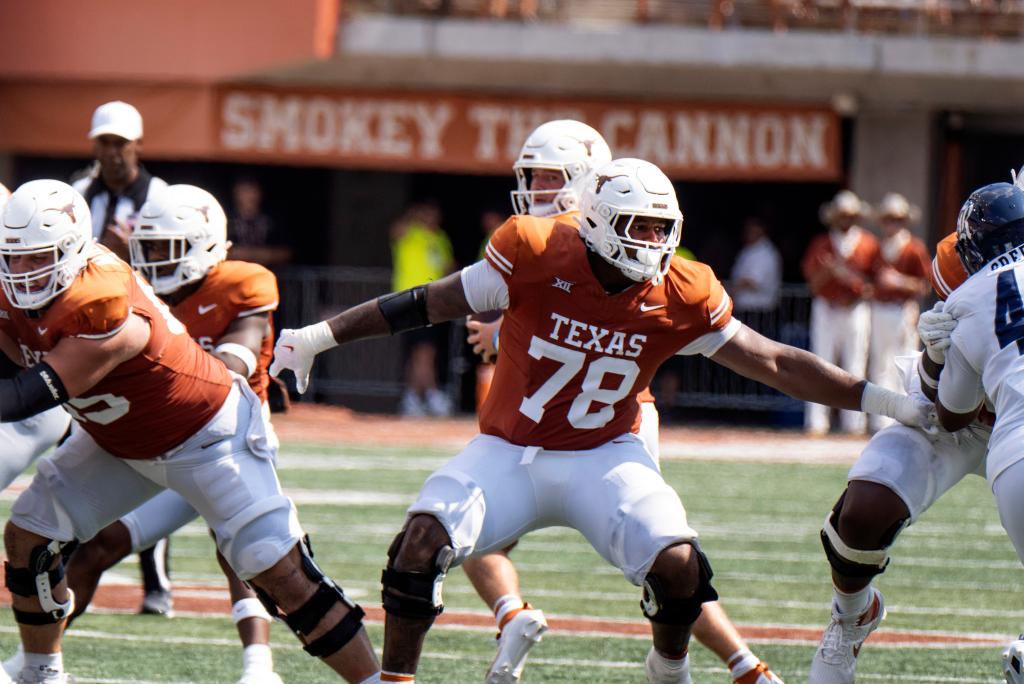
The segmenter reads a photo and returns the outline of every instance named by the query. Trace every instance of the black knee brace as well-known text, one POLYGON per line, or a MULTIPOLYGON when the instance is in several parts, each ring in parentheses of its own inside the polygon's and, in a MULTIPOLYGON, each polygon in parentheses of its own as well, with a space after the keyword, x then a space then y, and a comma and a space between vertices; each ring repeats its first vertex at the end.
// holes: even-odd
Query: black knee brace
POLYGON ((827 558, 832 567, 839 575, 856 578, 871 578, 884 572, 890 560, 888 550, 898 534, 909 523, 909 519, 899 520, 883 534, 881 540, 882 548, 871 550, 854 549, 846 544, 841 538, 834 524, 838 520, 845 498, 845 491, 827 517, 819 535, 827 558))
POLYGON ((18 623, 30 625, 58 624, 74 610, 74 595, 69 591, 69 599, 63 603, 57 603, 53 596, 53 589, 64 577, 64 566, 62 549, 70 543, 51 540, 50 544, 35 547, 30 554, 29 568, 17 568, 5 561, 6 585, 12 594, 24 597, 37 597, 43 612, 27 612, 14 608, 15 619, 18 623), (58 560, 56 567, 49 569, 54 559, 58 560))
POLYGON ((300 607, 283 616, 274 601, 268 593, 250 583, 257 596, 272 617, 282 619, 296 635, 305 636, 313 631, 332 607, 339 602, 343 604, 350 610, 340 621, 320 637, 304 646, 305 651, 315 657, 326 658, 342 648, 357 635, 362 626, 362 619, 365 614, 361 607, 351 601, 340 587, 323 573, 313 559, 313 554, 307 535, 299 544, 304 575, 317 584, 316 592, 300 607))
POLYGON ((395 539, 388 551, 388 564, 382 574, 382 602, 385 613, 399 617, 422 619, 433 619, 443 612, 442 584, 454 558, 454 551, 448 544, 438 549, 431 562, 431 570, 426 572, 402 571, 394 569, 394 561, 406 532, 402 531, 395 539))
POLYGON ((709 561, 695 540, 691 545, 697 557, 699 576, 698 586, 692 597, 678 598, 668 596, 661 578, 651 572, 644 578, 642 598, 640 604, 645 617, 655 623, 686 626, 694 623, 702 612, 702 603, 717 600, 719 595, 709 582, 713 576, 709 561))

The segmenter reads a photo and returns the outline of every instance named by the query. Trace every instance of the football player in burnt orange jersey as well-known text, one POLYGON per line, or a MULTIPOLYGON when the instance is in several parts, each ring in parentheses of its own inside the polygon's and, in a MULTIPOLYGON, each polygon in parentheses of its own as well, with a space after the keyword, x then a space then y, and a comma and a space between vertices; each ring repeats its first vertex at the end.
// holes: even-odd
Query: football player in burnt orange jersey
MULTIPOLYGON (((541 217, 554 216, 571 224, 578 216, 579 204, 587 174, 611 160, 611 152, 600 133, 586 124, 571 119, 544 123, 527 138, 513 167, 517 180, 517 189, 511 193, 514 213, 541 217)), ((542 611, 524 602, 520 591, 518 574, 508 554, 514 544, 500 551, 466 559, 461 567, 481 597, 494 613, 498 628, 498 649, 485 681, 489 684, 500 684, 519 680, 529 650, 539 641, 548 627, 542 611)), ((722 659, 736 684, 785 684, 748 647, 718 601, 706 602, 693 628, 693 636, 722 659)), ((485 360, 493 360, 497 353, 495 343, 502 323, 500 318, 491 322, 469 320, 467 340, 485 360)), ((659 418, 651 392, 645 387, 638 395, 641 413, 639 433, 654 457, 658 458, 659 418)))
POLYGON ((273 466, 277 446, 266 430, 259 401, 246 380, 204 351, 130 266, 91 240, 89 208, 79 193, 60 181, 42 180, 21 185, 5 206, 0 223, 0 349, 25 368, 15 378, 0 380, 0 422, 18 421, 63 403, 81 427, 51 457, 42 459, 31 485, 16 499, 5 530, 6 576, 25 654, 18 682, 65 682, 60 635, 75 600, 64 579, 62 550, 73 541, 87 541, 107 525, 167 488, 176 491, 198 510, 214 532, 218 547, 239 577, 251 583, 270 612, 280 612, 310 651, 350 682, 377 682, 378 662, 361 623, 362 612, 313 562, 292 502, 282 494, 273 466))
MULTIPOLYGON (((263 405, 264 418, 270 421, 267 405, 268 367, 273 345, 272 313, 279 303, 276 276, 261 265, 227 260, 226 216, 219 203, 210 193, 192 185, 171 185, 146 202, 129 242, 132 265, 144 275, 158 296, 170 306, 172 314, 184 324, 190 336, 234 372, 248 379, 249 385, 263 405)), ((200 516, 180 494, 168 489, 106 528, 88 542, 81 545, 71 557, 67 571, 68 583, 76 598, 76 605, 68 623, 86 610, 103 573, 132 553, 150 546, 200 516)), ((243 645, 243 673, 238 684, 280 684, 280 677, 274 672, 269 640, 270 617, 254 593, 234 573, 219 551, 217 557, 228 581, 234 619, 243 645)), ((273 428, 268 422, 265 429, 272 435, 273 428)))
POLYGON ((645 443, 637 436, 640 411, 636 397, 662 362, 676 353, 702 353, 733 370, 797 398, 841 408, 885 414, 911 424, 928 423, 928 404, 873 386, 804 351, 763 338, 731 317, 731 300, 708 266, 674 257, 683 221, 671 183, 657 167, 641 160, 621 159, 599 168, 582 196, 581 227, 551 219, 515 215, 497 231, 487 246, 485 259, 441 281, 366 302, 312 326, 281 332, 270 373, 292 369, 304 391, 315 354, 353 340, 406 330, 487 310, 506 310, 494 383, 480 414, 481 434, 425 482, 390 550, 382 581, 386 621, 382 681, 414 681, 425 634, 442 609, 441 586, 447 570, 472 555, 500 549, 530 530, 551 526, 574 527, 633 584, 643 587, 642 610, 652 623, 653 643, 644 667, 650 682, 690 682, 687 652, 691 628, 705 602, 718 598, 711 584, 712 572, 677 494, 664 481, 645 443))
MULTIPOLYGON (((0 423, 0 442, 3 446, 3 457, 0 461, 0 490, 4 489, 39 456, 56 444, 67 431, 70 425, 70 414, 58 407, 18 422, 0 423)), ((4 355, 0 354, 0 378, 11 378, 20 370, 20 366, 14 364, 4 355)), ((0 212, 10 195, 10 191, 0 183, 0 212)))

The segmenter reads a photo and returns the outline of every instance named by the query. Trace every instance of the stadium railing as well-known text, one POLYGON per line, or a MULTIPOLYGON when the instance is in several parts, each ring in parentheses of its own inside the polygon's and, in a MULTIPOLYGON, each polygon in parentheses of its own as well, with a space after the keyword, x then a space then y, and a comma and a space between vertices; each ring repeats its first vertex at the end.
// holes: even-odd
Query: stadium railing
MULTIPOLYGON (((403 390, 400 339, 385 337, 350 344, 342 351, 321 355, 314 366, 309 390, 305 398, 345 404, 359 410, 393 411, 403 390)), ((382 268, 331 267, 286 267, 277 269, 281 301, 275 320, 277 328, 295 328, 330 316, 346 308, 388 292, 391 285, 390 270, 382 268)), ((672 403, 679 406, 766 411, 799 410, 799 403, 755 382, 747 380, 699 356, 675 358, 663 371, 679 374, 679 390, 672 403)), ((804 284, 787 284, 782 287, 779 305, 769 312, 736 312, 742 321, 766 335, 801 348, 807 348, 810 307, 809 292, 804 284)), ((464 348, 465 326, 460 320, 450 330, 447 387, 455 405, 459 405, 465 375, 473 371, 474 363, 464 348)))
POLYGON ((790 30, 840 31, 918 35, 952 35, 989 38, 1018 38, 1024 35, 1024 0, 631 0, 536 0, 526 3, 515 0, 348 0, 345 14, 373 13, 525 21, 588 22, 650 22, 705 26, 713 30, 736 27, 766 28, 779 32, 790 30))

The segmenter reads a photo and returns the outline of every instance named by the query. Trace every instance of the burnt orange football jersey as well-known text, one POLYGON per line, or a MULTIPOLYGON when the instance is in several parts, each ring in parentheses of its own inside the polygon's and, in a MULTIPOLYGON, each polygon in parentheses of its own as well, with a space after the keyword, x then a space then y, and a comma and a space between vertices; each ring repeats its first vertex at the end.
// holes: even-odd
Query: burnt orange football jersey
POLYGON ((968 275, 956 251, 956 233, 954 232, 942 239, 936 246, 936 254, 932 261, 931 278, 933 289, 940 299, 944 300, 967 279, 968 275))
MULTIPOLYGON (((239 318, 276 311, 279 297, 275 275, 261 265, 240 261, 224 261, 213 267, 207 274, 200 287, 185 299, 172 307, 172 312, 185 326, 192 337, 208 352, 212 352, 231 324, 239 318)), ((262 401, 266 401, 269 378, 267 371, 273 352, 273 325, 271 319, 258 356, 256 370, 249 379, 250 386, 262 401)))
POLYGON ((485 251, 485 258, 503 277, 509 290, 509 305, 501 328, 499 356, 490 393, 480 412, 480 431, 520 445, 559 450, 591 449, 639 428, 640 414, 637 394, 648 385, 660 364, 700 336, 723 329, 731 320, 732 302, 708 266, 674 257, 663 283, 640 282, 617 294, 607 294, 589 267, 586 246, 574 224, 527 216, 514 216, 495 232, 485 251))
POLYGON ((38 316, 13 306, 0 294, 0 328, 19 345, 26 366, 38 363, 65 338, 101 339, 117 333, 133 313, 150 322, 150 339, 141 353, 116 367, 85 394, 68 401, 64 406, 101 447, 115 456, 130 459, 154 458, 168 451, 199 431, 219 411, 231 387, 231 377, 224 365, 200 348, 131 267, 99 245, 78 278, 38 316))

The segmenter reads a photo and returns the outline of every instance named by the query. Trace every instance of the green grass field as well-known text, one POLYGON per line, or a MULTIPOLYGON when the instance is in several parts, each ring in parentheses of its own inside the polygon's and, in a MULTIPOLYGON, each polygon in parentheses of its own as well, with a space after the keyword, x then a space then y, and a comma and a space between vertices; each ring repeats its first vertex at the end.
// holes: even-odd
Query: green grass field
MULTIPOLYGON (((822 629, 828 620, 830 593, 828 567, 817 539, 821 522, 843 486, 846 467, 693 461, 664 463, 665 476, 681 495, 716 572, 715 584, 729 613, 740 626, 777 626, 780 637, 753 641, 753 649, 791 684, 805 681, 814 643, 781 638, 789 627, 822 629)), ((992 637, 993 642, 1009 641, 1024 625, 1020 564, 1001 528, 986 483, 975 477, 961 484, 901 537, 891 567, 879 580, 890 613, 881 630, 992 637)), ((387 546, 403 520, 403 511, 428 473, 450 454, 435 451, 357 447, 333 448, 285 448, 281 458, 281 478, 313 540, 319 561, 358 601, 379 605, 379 578, 387 546)), ((89 614, 76 623, 65 642, 65 667, 81 682, 234 682, 240 670, 240 649, 228 618, 180 616, 170 620, 135 615, 89 614)), ((521 571, 524 596, 552 617, 582 616, 639 619, 638 592, 591 550, 576 532, 559 528, 528 535, 512 555, 521 571)), ((532 653, 524 677, 526 682, 642 682, 647 639, 577 635, 552 630, 532 653)), ((861 657, 858 682, 1000 682, 1000 646, 903 646, 868 642, 861 657)), ((419 682, 479 682, 493 654, 492 629, 437 628, 428 636, 419 682)), ((221 585, 211 542, 201 524, 191 524, 172 539, 172 577, 179 583, 221 585)), ((327 669, 304 654, 284 627, 273 626, 276 667, 286 682, 336 682, 327 669)), ((446 605, 453 610, 487 613, 459 569, 454 571, 446 584, 446 605)), ((696 645, 691 649, 695 682, 730 682, 727 671, 713 654, 696 645)), ((9 655, 17 641, 11 611, 0 611, 0 648, 9 655)), ((116 578, 136 580, 138 570, 129 561, 115 569, 116 578)), ((382 626, 373 623, 369 634, 378 648, 382 641, 382 626)), ((6 514, 13 496, 6 494, 1 505, 6 514)))

